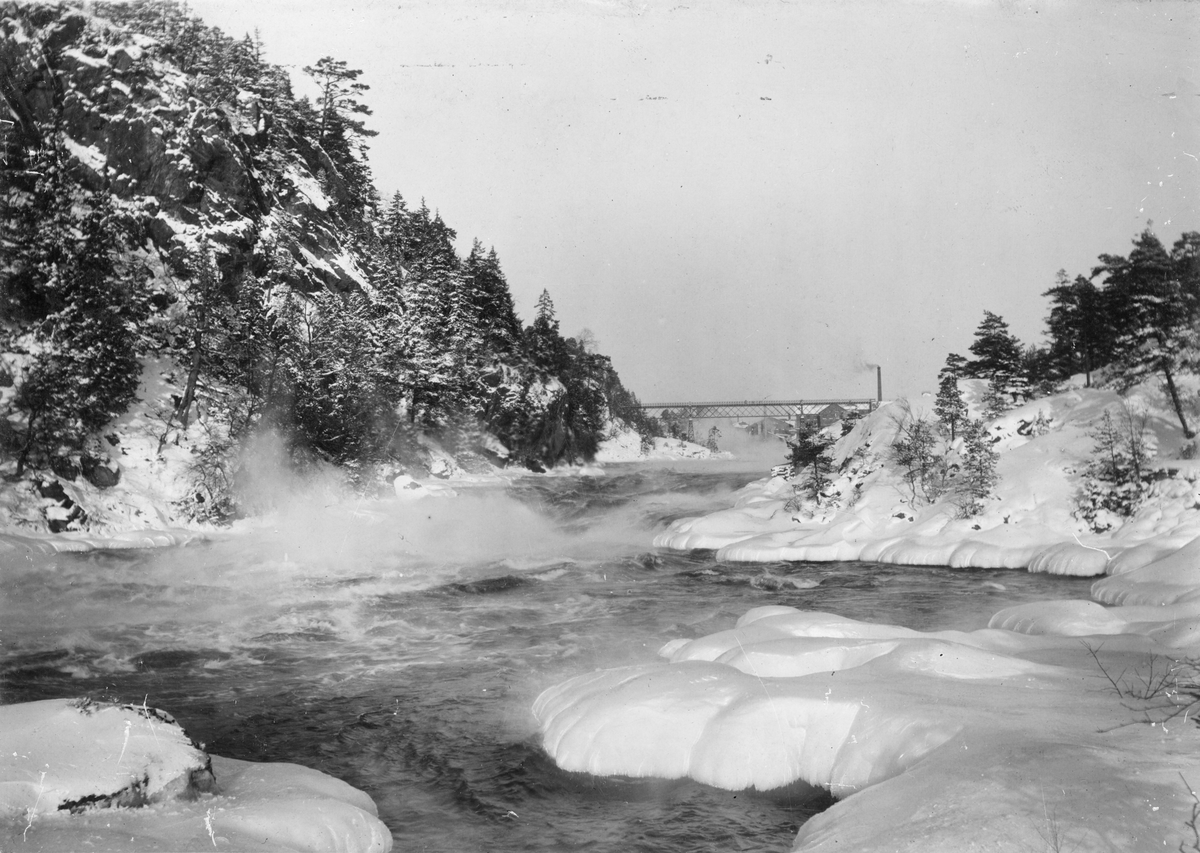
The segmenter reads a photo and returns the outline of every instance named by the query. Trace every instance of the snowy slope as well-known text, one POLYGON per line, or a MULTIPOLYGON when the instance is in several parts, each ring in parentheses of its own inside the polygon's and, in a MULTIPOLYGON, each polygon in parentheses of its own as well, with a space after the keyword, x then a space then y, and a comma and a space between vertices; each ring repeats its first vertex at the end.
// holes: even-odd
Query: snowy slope
POLYGON ((1112 851, 1197 849, 1200 770, 1200 512, 1194 466, 1173 458, 1184 446, 1154 389, 1138 388, 1130 401, 1107 391, 1075 388, 1019 407, 987 425, 1000 455, 998 489, 978 517, 961 519, 952 498, 928 504, 914 499, 887 452, 905 407, 887 405, 859 424, 835 449, 839 471, 821 504, 797 497, 790 483, 776 477, 749 485, 729 510, 674 523, 656 542, 669 548, 716 548, 722 560, 877 560, 901 564, 1007 567, 1101 576, 1092 587, 1093 600, 1046 601, 1008 608, 974 630, 927 633, 779 606, 756 607, 727 630, 662 648, 663 662, 587 673, 545 690, 534 705, 546 751, 567 770, 609 775, 687 777, 728 789, 828 790, 840 801, 802 826, 793 846, 798 851, 1112 851), (1140 405, 1155 436, 1162 474, 1135 515, 1098 535, 1076 514, 1075 499, 1091 450, 1090 432, 1106 407, 1140 405))
POLYGON ((929 400, 890 403, 865 418, 834 449, 836 471, 824 504, 795 506, 792 484, 776 478, 746 486, 734 508, 706 518, 680 519, 656 539, 656 545, 673 549, 714 548, 720 559, 746 561, 859 559, 900 564, 1018 568, 1077 575, 1102 575, 1123 552, 1132 552, 1127 559, 1146 559, 1161 547, 1176 547, 1200 535, 1200 490, 1195 469, 1169 459, 1180 447, 1178 424, 1173 426, 1161 402, 1144 387, 1126 403, 1113 391, 1075 388, 1026 403, 987 424, 998 454, 999 486, 978 517, 960 518, 957 498, 951 493, 931 504, 915 500, 888 453, 900 419, 908 412, 920 417, 929 400), (1116 410, 1125 405, 1141 405, 1148 411, 1147 426, 1157 434, 1162 474, 1135 515, 1098 535, 1077 515, 1075 501, 1093 446, 1089 436, 1105 410, 1116 410))

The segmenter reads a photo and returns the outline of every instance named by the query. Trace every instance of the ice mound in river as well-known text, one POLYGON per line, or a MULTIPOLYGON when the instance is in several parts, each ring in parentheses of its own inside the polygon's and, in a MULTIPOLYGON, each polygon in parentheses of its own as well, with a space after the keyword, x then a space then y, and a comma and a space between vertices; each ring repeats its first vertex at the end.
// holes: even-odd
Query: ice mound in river
POLYGON ((1178 613, 1160 613, 1168 621, 1153 623, 1148 612, 1122 614, 1112 622, 1080 610, 1078 602, 1026 605, 1014 627, 927 633, 779 606, 752 609, 730 630, 668 644, 659 652, 666 660, 578 676, 543 692, 534 705, 547 752, 566 770, 603 775, 688 777, 722 788, 767 790, 801 782, 830 790, 841 802, 804 825, 796 841, 797 850, 1030 850, 1056 831, 1066 850, 1174 849, 1185 836, 1192 800, 1181 777, 1200 784, 1200 734, 1194 724, 1144 725, 1137 715, 1158 713, 1114 692, 1104 673, 1135 672, 1151 653, 1165 653, 1151 635, 1178 613))
POLYGON ((375 805, 365 793, 317 771, 289 764, 259 764, 207 756, 169 716, 152 708, 65 700, 48 700, 0 707, 0 849, 150 851, 238 850, 387 853, 392 837, 376 816, 375 805))

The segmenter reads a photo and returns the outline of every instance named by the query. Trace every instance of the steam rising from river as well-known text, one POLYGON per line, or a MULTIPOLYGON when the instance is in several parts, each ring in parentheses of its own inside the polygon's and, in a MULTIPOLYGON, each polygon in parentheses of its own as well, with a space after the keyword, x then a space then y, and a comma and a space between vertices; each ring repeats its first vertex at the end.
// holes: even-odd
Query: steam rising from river
MULTIPOLYGON (((653 535, 672 519, 728 505, 734 485, 747 481, 715 473, 709 491, 663 489, 674 473, 668 469, 644 474, 644 491, 636 487, 639 477, 577 477, 557 488, 554 504, 545 503, 534 477, 507 484, 453 485, 459 494, 452 498, 347 498, 331 479, 311 475, 302 479, 263 465, 254 488, 273 491, 278 507, 266 516, 206 542, 154 552, 111 552, 31 558, 2 569, 6 595, 0 605, 0 621, 9 637, 41 647, 35 636, 57 634, 58 646, 84 651, 90 669, 129 669, 147 649, 202 649, 218 655, 208 664, 217 668, 251 659, 261 642, 294 644, 336 639, 385 653, 383 637, 408 632, 391 601, 456 585, 484 583, 536 583, 569 573, 602 575, 601 563, 650 552, 653 535)), ((691 473, 700 469, 695 463, 679 463, 691 473)), ((724 462, 710 467, 729 469, 734 463, 724 462)))

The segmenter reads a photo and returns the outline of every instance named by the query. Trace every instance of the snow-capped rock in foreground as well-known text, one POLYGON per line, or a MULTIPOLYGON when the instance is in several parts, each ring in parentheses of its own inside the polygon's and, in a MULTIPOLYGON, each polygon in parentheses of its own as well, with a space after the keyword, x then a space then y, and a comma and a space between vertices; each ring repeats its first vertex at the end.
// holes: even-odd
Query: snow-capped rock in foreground
MULTIPOLYGON (((1091 447, 1088 431, 1105 407, 1118 403, 1110 392, 1076 389, 1022 406, 989 425, 999 452, 1000 486, 979 517, 960 520, 948 502, 922 506, 912 499, 887 455, 899 411, 886 406, 858 425, 837 447, 835 478, 823 508, 797 499, 791 484, 777 477, 749 485, 731 509, 674 523, 655 543, 669 548, 715 548, 725 560, 874 560, 894 563, 1016 568, 1103 577, 1092 585, 1093 600, 1051 601, 1008 607, 976 630, 927 633, 779 606, 756 607, 725 632, 670 643, 659 652, 665 661, 585 674, 544 691, 533 706, 547 752, 566 770, 606 775, 687 777, 726 789, 825 788, 839 801, 804 825, 794 842, 796 851, 1108 851, 1199 850, 1200 712, 1200 513, 1194 473, 1176 462, 1132 518, 1099 535, 1074 516, 1073 499, 1091 447)), ((1171 448, 1170 422, 1149 410, 1160 451, 1171 448)))
POLYGON ((322 773, 296 765, 252 763, 206 755, 168 715, 154 708, 95 703, 84 700, 49 700, 0 707, 0 850, 124 850, 199 851, 203 850, 324 851, 386 853, 392 842, 388 829, 377 819, 375 805, 366 794, 322 773))

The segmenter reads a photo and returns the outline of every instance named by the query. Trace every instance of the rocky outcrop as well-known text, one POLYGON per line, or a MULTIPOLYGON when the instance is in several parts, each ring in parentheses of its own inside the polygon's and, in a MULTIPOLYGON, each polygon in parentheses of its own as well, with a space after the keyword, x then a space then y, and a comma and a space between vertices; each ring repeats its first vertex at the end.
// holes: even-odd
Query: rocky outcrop
POLYGON ((288 176, 268 186, 263 176, 267 134, 274 121, 253 92, 242 92, 227 102, 208 104, 193 96, 191 79, 174 65, 167 49, 148 36, 132 33, 102 18, 49 5, 0 2, 0 94, 26 144, 39 144, 52 127, 63 132, 75 175, 93 190, 107 189, 139 215, 145 235, 157 251, 167 257, 203 234, 210 240, 222 269, 249 265, 267 224, 293 266, 282 273, 293 286, 307 292, 322 288, 347 292, 367 284, 355 253, 342 242, 343 226, 337 209, 347 193, 326 152, 297 139, 282 170, 273 162, 271 171, 288 176))

